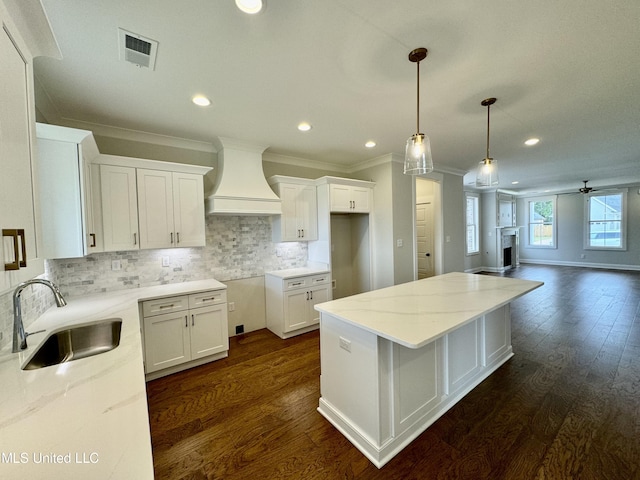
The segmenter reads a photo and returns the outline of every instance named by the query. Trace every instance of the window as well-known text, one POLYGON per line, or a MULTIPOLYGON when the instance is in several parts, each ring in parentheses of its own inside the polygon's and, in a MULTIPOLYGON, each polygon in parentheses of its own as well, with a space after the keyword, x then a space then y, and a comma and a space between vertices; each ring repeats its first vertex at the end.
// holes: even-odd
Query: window
POLYGON ((586 196, 585 201, 586 222, 585 235, 585 248, 592 249, 603 249, 624 250, 626 246, 625 238, 626 200, 626 190, 608 190, 599 194, 595 192, 586 196))
POLYGON ((556 223, 556 196, 544 197, 526 199, 528 222, 528 244, 530 247, 551 248, 556 248, 557 244, 556 223))
POLYGON ((479 244, 479 198, 477 194, 467 193, 466 194, 466 255, 478 254, 480 249, 479 244))

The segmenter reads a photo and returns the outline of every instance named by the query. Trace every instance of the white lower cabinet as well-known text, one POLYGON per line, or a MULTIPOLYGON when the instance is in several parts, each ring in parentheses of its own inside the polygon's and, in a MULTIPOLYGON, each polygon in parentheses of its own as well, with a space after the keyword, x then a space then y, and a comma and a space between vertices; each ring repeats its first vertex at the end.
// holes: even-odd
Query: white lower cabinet
POLYGON ((331 300, 331 275, 327 273, 317 274, 292 278, 283 278, 275 274, 265 274, 267 321, 267 327, 274 333, 282 338, 287 338, 317 329, 319 322, 319 313, 314 308, 316 304, 331 300))
POLYGON ((226 357, 229 348, 226 291, 216 290, 145 301, 141 305, 145 360, 145 371, 148 380, 153 379, 215 360, 226 357))

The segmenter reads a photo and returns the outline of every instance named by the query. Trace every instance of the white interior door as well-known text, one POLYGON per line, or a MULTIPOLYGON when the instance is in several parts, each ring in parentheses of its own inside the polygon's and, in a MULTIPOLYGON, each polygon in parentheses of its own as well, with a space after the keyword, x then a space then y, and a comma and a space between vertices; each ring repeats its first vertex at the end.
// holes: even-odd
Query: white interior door
POLYGON ((416 232, 418 279, 431 277, 435 275, 434 260, 434 236, 433 213, 433 205, 430 201, 426 203, 418 203, 416 206, 416 232))

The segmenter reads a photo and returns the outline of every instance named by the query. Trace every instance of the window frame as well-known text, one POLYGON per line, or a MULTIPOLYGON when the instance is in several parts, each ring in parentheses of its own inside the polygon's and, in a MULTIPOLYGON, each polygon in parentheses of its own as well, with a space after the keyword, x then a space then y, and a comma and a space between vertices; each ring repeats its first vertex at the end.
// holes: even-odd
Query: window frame
POLYGON ((627 203, 628 188, 617 188, 615 189, 609 189, 591 192, 585 195, 584 202, 584 224, 583 247, 586 250, 613 251, 627 251, 627 212, 628 208, 627 203), (620 246, 591 245, 590 240, 590 235, 591 231, 590 226, 592 222, 590 215, 590 203, 593 198, 600 197, 610 196, 614 195, 621 195, 621 218, 615 221, 620 221, 620 246))
POLYGON ((547 196, 528 197, 524 199, 525 203, 526 219, 526 240, 528 248, 541 249, 558 249, 558 244, 557 207, 558 199, 558 195, 545 195, 547 196), (551 224, 552 230, 552 245, 539 245, 531 242, 531 227, 534 225, 541 225, 541 222, 533 222, 531 216, 531 203, 538 203, 547 202, 552 201, 552 216, 553 220, 551 224))
POLYGON ((465 252, 466 256, 479 255, 481 251, 480 244, 480 194, 473 192, 465 192, 465 252), (470 249, 468 234, 468 228, 471 226, 475 226, 475 242, 477 249, 472 251, 470 249), (468 223, 468 205, 471 198, 474 204, 473 223, 468 223))

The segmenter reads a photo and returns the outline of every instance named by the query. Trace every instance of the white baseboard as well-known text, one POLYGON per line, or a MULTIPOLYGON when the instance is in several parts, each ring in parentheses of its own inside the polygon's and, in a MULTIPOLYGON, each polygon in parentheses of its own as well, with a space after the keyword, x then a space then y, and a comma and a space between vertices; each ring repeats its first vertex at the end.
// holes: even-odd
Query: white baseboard
POLYGON ((547 265, 568 266, 589 268, 604 269, 623 270, 640 271, 640 265, 609 264, 597 263, 576 262, 564 261, 541 260, 525 259, 521 257, 520 259, 520 263, 536 264, 541 265, 547 265))

